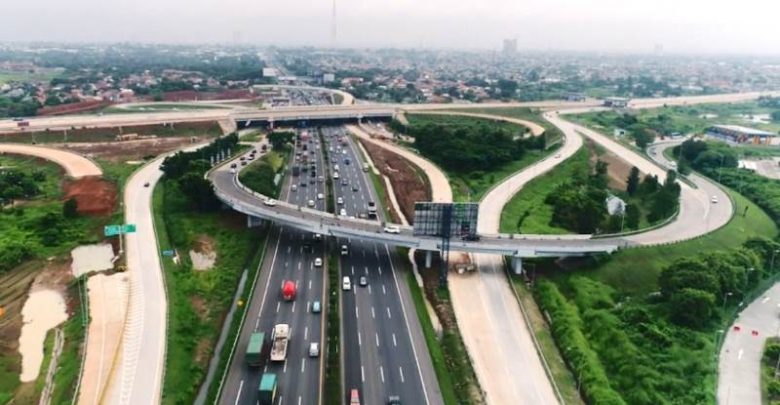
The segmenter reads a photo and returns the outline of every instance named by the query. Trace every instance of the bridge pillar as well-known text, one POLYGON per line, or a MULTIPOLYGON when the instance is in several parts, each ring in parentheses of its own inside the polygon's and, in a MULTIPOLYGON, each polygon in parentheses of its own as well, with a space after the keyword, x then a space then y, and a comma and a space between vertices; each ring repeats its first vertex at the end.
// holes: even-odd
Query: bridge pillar
POLYGON ((519 275, 523 273, 522 261, 522 257, 515 257, 513 256, 511 261, 512 265, 512 269, 514 273, 514 274, 519 275))
POLYGON ((432 265, 432 251, 426 251, 425 258, 425 267, 426 269, 430 269, 432 265))
POLYGON ((247 228, 249 228, 258 227, 263 225, 264 221, 262 218, 255 217, 250 215, 247 215, 247 228))

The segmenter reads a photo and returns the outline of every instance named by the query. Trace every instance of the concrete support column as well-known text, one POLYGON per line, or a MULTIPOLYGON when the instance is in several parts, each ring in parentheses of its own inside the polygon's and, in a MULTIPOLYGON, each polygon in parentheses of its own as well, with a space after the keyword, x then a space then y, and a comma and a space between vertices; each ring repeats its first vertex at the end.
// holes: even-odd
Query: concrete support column
POLYGON ((523 273, 522 261, 522 257, 512 257, 512 269, 514 273, 514 274, 519 275, 523 273))
POLYGON ((430 269, 432 265, 432 251, 426 251, 425 258, 425 267, 426 269, 430 269))

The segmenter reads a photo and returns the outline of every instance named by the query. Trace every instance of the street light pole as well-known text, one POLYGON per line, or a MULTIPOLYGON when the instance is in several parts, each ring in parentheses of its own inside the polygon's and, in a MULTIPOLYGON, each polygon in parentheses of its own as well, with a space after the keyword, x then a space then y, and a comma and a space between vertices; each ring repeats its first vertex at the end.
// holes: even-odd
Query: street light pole
POLYGON ((724 293, 723 297, 722 310, 725 311, 725 306, 727 298, 728 297, 733 295, 733 293, 731 292, 727 292, 725 293, 724 293))

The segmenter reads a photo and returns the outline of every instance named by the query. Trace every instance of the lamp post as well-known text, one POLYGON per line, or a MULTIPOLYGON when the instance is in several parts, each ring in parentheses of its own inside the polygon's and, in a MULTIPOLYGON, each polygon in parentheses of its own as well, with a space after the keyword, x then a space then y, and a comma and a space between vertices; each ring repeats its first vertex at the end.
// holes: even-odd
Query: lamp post
POLYGON ((723 297, 722 310, 726 311, 725 310, 725 306, 727 298, 733 295, 733 292, 728 292, 724 293, 723 297))

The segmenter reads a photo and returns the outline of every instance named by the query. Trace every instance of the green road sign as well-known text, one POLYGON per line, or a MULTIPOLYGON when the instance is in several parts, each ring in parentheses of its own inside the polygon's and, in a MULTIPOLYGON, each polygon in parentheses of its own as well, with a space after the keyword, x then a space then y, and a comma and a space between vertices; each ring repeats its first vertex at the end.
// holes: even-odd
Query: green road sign
POLYGON ((126 233, 124 234, 131 233, 135 233, 136 231, 136 225, 134 224, 126 224, 122 226, 122 233, 126 233))
POLYGON ((121 233, 122 229, 121 225, 108 225, 104 227, 104 235, 107 237, 119 235, 121 233))

